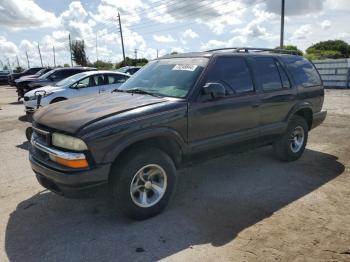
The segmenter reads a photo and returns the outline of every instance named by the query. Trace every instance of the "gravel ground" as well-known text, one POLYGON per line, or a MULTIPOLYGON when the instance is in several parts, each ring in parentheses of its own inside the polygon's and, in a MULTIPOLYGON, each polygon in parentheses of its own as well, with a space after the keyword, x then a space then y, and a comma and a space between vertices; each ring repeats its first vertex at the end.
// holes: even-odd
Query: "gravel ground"
POLYGON ((237 155, 228 155, 187 168, 180 172, 176 194, 170 206, 161 215, 143 222, 130 221, 119 214, 108 201, 106 194, 93 199, 79 200, 66 199, 43 189, 37 182, 29 165, 27 147, 24 131, 29 124, 23 121, 23 105, 16 102, 16 90, 7 86, 0 86, 0 257, 0 261, 152 261, 156 260, 181 261, 350 261, 350 179, 349 175, 350 153, 350 91, 342 90, 326 91, 325 108, 329 113, 324 124, 311 132, 307 149, 301 159, 292 163, 283 163, 274 158, 271 147, 262 148, 237 155))

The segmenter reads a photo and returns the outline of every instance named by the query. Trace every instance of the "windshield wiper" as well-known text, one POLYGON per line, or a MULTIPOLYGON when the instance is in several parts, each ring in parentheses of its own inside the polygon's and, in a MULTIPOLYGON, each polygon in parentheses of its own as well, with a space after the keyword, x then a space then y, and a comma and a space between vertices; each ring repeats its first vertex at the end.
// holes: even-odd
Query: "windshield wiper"
POLYGON ((135 89, 123 90, 128 93, 144 94, 145 94, 157 97, 161 97, 161 96, 154 93, 150 92, 147 91, 142 89, 134 88, 135 89))
POLYGON ((121 90, 117 88, 111 91, 113 92, 110 93, 117 92, 127 92, 125 90, 121 90))

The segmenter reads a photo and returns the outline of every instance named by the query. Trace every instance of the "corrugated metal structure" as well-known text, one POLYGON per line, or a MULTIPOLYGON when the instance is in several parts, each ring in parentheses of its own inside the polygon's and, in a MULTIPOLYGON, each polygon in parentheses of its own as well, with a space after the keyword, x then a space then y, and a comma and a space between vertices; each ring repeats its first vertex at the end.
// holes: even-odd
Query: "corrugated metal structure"
POLYGON ((315 65, 319 72, 323 81, 324 86, 328 88, 350 88, 350 59, 328 59, 324 60, 314 60, 312 61, 315 65))

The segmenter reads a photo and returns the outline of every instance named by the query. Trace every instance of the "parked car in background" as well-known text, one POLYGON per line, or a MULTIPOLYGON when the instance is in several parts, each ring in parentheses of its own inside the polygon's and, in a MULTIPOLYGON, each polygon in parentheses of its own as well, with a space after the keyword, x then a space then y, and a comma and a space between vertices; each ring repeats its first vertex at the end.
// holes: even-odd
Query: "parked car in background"
POLYGON ((16 85, 15 84, 15 80, 23 76, 36 74, 39 70, 44 69, 44 67, 35 67, 27 69, 22 72, 18 73, 13 73, 8 76, 8 84, 12 86, 16 85))
POLYGON ((118 69, 117 70, 117 71, 131 75, 132 75, 138 71, 138 70, 142 68, 139 66, 126 66, 118 69))
POLYGON ((287 50, 252 48, 233 48, 194 53, 187 53, 165 56, 150 62, 111 95, 65 101, 39 110, 34 114, 33 131, 30 148, 30 162, 40 184, 49 189, 62 195, 70 196, 107 184, 113 193, 113 203, 117 206, 128 216, 135 219, 146 219, 159 213, 165 208, 174 190, 176 182, 176 170, 189 160, 200 154, 227 151, 266 145, 273 145, 276 156, 284 161, 294 161, 301 157, 307 143, 309 131, 324 121, 327 112, 322 110, 324 91, 321 79, 314 65, 302 56, 287 54, 287 50))
POLYGON ((22 93, 26 88, 27 90, 27 84, 43 75, 48 72, 54 69, 50 68, 45 68, 40 70, 36 73, 37 74, 23 76, 18 79, 15 80, 16 92, 17 90, 18 95, 18 99, 19 101, 22 96, 23 98, 24 93, 22 93))
POLYGON ((6 70, 2 70, 4 71, 0 71, 0 84, 7 84, 8 82, 8 76, 10 73, 10 71, 6 70))
POLYGON ((130 76, 126 74, 112 71, 89 71, 76 74, 61 81, 53 85, 43 87, 27 92, 24 97, 25 112, 29 114, 34 112, 36 108, 38 95, 40 94, 41 96, 40 106, 43 106, 75 97, 78 97, 103 93, 107 93, 117 88, 127 80, 130 76))
POLYGON ((48 85, 53 85, 62 80, 75 74, 87 71, 96 70, 96 68, 84 67, 65 67, 63 68, 57 68, 50 71, 42 75, 36 79, 34 79, 30 81, 24 85, 20 87, 18 87, 18 99, 22 98, 26 92, 27 92, 34 89, 48 85))

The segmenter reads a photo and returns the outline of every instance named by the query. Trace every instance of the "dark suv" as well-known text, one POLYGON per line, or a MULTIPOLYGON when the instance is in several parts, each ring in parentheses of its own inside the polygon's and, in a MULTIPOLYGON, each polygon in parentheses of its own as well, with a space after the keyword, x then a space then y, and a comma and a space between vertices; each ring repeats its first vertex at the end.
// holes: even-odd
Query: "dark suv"
POLYGON ((99 186, 108 184, 112 191, 115 203, 127 216, 137 219, 144 219, 157 214, 166 206, 174 189, 177 169, 190 157, 243 146, 272 145, 277 156, 284 161, 295 161, 302 155, 306 145, 309 131, 321 123, 326 118, 326 112, 321 111, 324 97, 324 91, 320 77, 313 64, 301 56, 286 54, 284 50, 277 50, 242 48, 234 48, 226 50, 212 50, 204 52, 170 55, 150 62, 112 94, 73 99, 48 106, 35 113, 30 150, 30 162, 40 184, 53 191, 66 196, 72 196, 99 186))
POLYGON ((39 71, 45 68, 43 67, 32 67, 34 68, 29 68, 23 71, 24 72, 17 73, 13 73, 8 75, 8 81, 9 85, 14 86, 15 84, 15 80, 20 78, 21 77, 29 75, 31 75, 35 74, 39 71))

